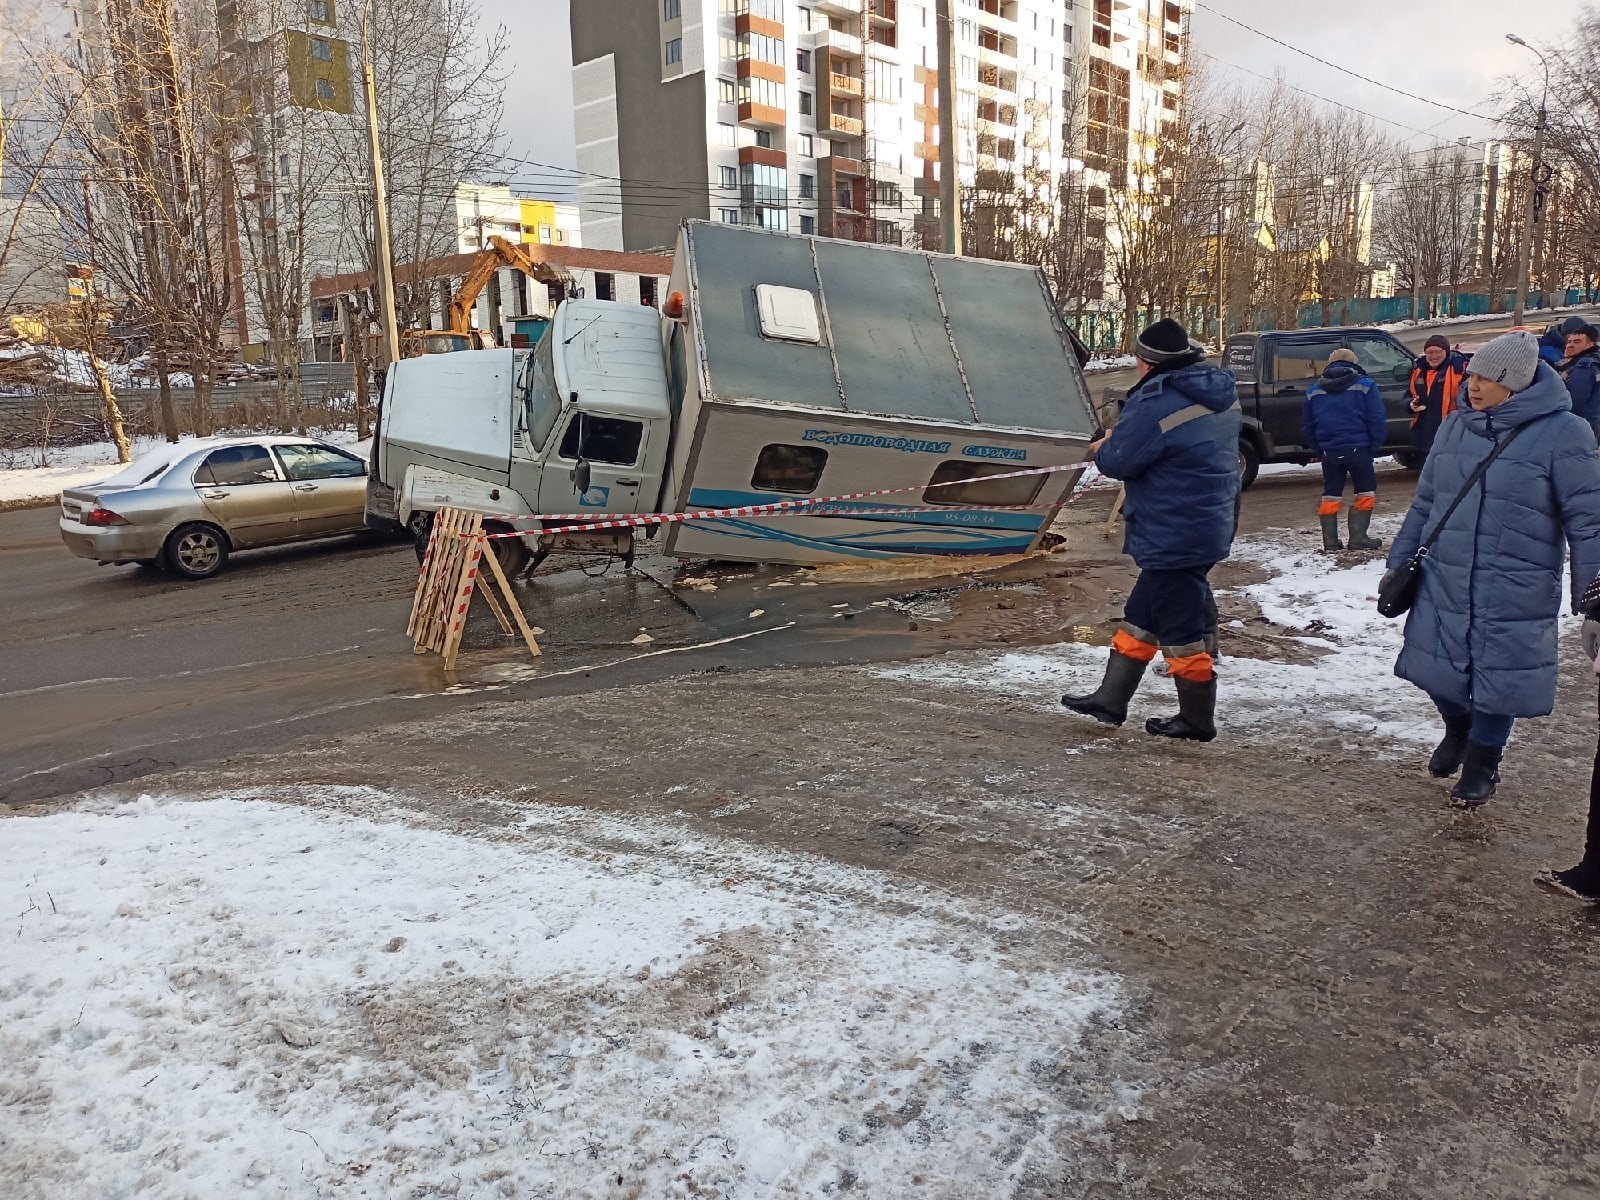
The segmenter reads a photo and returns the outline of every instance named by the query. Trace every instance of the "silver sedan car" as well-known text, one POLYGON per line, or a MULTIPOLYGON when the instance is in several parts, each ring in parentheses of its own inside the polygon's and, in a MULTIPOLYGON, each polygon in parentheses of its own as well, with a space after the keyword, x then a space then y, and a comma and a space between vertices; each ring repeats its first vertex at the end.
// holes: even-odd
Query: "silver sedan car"
POLYGON ((62 492, 60 528, 65 546, 76 555, 105 563, 162 566, 187 579, 204 579, 220 571, 233 551, 362 531, 367 468, 363 460, 348 451, 314 439, 279 436, 242 436, 185 440, 157 448, 103 482, 62 492))

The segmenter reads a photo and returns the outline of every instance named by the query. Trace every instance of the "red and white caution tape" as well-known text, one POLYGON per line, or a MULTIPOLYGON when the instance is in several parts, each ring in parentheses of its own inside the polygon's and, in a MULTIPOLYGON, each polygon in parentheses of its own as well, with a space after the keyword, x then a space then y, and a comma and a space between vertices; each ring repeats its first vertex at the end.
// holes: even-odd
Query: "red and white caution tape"
POLYGON ((1082 485, 1064 500, 1032 505, 953 505, 864 508, 839 507, 858 500, 916 491, 1079 470, 1090 464, 1078 463, 1020 470, 981 477, 812 498, 676 513, 621 514, 596 518, 596 514, 574 513, 492 518, 498 521, 538 520, 544 523, 540 529, 484 533, 490 539, 636 528, 695 521, 768 516, 902 516, 919 513, 978 511, 1017 512, 1052 509, 1077 500, 1084 490, 1082 485), (576 522, 563 525, 550 522, 576 522))

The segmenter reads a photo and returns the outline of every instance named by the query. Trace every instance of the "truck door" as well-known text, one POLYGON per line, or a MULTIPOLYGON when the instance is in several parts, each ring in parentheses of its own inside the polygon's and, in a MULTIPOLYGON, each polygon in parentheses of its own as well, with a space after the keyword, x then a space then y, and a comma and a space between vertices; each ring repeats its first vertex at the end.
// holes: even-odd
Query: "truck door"
POLYGON ((1306 392, 1320 376, 1330 354, 1342 345, 1342 335, 1337 333, 1313 332, 1302 334, 1275 334, 1263 338, 1263 354, 1269 359, 1261 388, 1260 418, 1278 453, 1302 446, 1301 421, 1306 392))
POLYGON ((546 513, 582 512, 607 513, 633 513, 639 511, 639 500, 644 480, 642 470, 649 436, 647 423, 640 418, 579 411, 569 412, 557 448, 544 463, 539 486, 539 510, 546 513), (590 488, 580 496, 572 475, 580 456, 590 464, 590 488))
POLYGON ((1363 368, 1378 386, 1385 402, 1388 425, 1386 445, 1389 449, 1409 449, 1411 414, 1409 409, 1408 390, 1411 371, 1415 361, 1415 355, 1387 334, 1375 331, 1371 334, 1348 334, 1348 343, 1363 368))

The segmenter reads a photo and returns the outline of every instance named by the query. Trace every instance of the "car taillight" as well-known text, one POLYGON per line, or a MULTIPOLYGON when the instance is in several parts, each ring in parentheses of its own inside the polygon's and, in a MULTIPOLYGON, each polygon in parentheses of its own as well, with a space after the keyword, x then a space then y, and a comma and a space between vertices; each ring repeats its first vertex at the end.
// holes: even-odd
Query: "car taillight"
POLYGON ((127 520, 113 511, 100 507, 96 507, 86 512, 79 518, 84 525, 103 527, 129 524, 127 520))

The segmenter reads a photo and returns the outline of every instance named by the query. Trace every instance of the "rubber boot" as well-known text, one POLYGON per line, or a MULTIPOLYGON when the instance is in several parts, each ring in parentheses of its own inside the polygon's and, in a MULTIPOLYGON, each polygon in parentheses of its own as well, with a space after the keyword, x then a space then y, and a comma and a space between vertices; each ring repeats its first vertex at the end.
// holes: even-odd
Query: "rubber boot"
POLYGON ((1348 513, 1349 549, 1368 551, 1382 549, 1383 541, 1369 537, 1370 522, 1373 514, 1371 509, 1364 510, 1352 507, 1348 513))
POLYGON ((1088 716, 1107 725, 1120 726, 1126 721, 1128 706, 1147 668, 1148 663, 1113 650, 1110 654, 1103 680, 1095 692, 1082 696, 1064 695, 1061 702, 1069 710, 1088 716))
POLYGON ((1469 741, 1463 759, 1461 778, 1449 794, 1453 807, 1477 809, 1494 796, 1500 777, 1498 769, 1503 756, 1503 748, 1486 746, 1469 741))
POLYGON ((1445 735, 1435 749, 1428 763, 1429 774, 1436 778, 1446 778, 1454 776, 1461 767, 1467 748, 1472 719, 1468 717, 1445 719, 1445 735))
POLYGON ((1146 732, 1152 735, 1207 743, 1217 737, 1214 719, 1217 691, 1216 677, 1202 682, 1175 677, 1174 682, 1177 689, 1179 713, 1172 718, 1150 718, 1146 723, 1146 732))
POLYGON ((1345 548, 1339 538, 1339 515, 1337 511, 1331 513, 1319 513, 1323 543, 1323 551, 1329 553, 1341 551, 1345 548))

